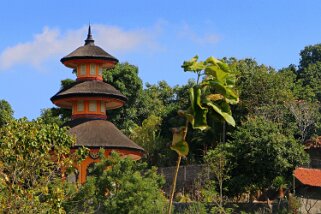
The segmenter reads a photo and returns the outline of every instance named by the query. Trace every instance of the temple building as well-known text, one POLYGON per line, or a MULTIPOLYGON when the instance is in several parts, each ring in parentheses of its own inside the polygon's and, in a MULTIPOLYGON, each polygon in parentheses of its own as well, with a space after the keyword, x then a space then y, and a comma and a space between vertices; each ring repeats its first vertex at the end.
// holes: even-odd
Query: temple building
POLYGON ((72 120, 63 125, 70 127, 70 134, 76 137, 76 144, 71 148, 72 152, 83 146, 90 149, 89 156, 77 166, 78 173, 76 180, 81 183, 85 182, 88 172, 88 167, 99 161, 98 156, 98 152, 100 148, 105 148, 105 156, 108 156, 112 150, 116 151, 122 155, 129 156, 135 160, 140 159, 144 153, 144 149, 133 142, 126 136, 112 123, 107 120, 107 115, 106 111, 122 107, 127 99, 122 93, 109 84, 103 81, 102 72, 112 68, 118 63, 117 59, 99 47, 95 45, 91 32, 91 27, 89 26, 87 38, 84 45, 80 47, 61 59, 61 61, 65 66, 75 70, 77 77, 76 82, 62 89, 50 99, 56 106, 72 110, 72 120))

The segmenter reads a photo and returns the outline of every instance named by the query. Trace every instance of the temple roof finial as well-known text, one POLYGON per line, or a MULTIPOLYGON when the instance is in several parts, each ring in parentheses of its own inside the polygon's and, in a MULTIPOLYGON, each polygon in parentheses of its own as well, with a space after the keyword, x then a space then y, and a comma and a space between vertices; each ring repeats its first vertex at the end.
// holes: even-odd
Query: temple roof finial
POLYGON ((89 23, 88 32, 87 39, 85 41, 85 45, 93 45, 94 43, 94 41, 92 37, 91 30, 91 26, 89 23))

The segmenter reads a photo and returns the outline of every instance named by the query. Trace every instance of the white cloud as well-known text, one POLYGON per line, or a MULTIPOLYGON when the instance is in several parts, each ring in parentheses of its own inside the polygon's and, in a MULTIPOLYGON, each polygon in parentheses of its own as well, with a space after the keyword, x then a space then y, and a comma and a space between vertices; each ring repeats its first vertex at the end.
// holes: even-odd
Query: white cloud
POLYGON ((190 40, 195 43, 201 45, 211 44, 215 44, 219 42, 220 41, 220 37, 218 34, 212 33, 206 33, 202 35, 199 34, 201 33, 197 33, 193 30, 191 28, 188 24, 184 24, 182 29, 179 31, 178 35, 182 38, 184 38, 190 40))
MULTIPOLYGON (((0 54, 0 70, 8 69, 16 65, 30 65, 36 68, 38 67, 47 60, 57 57, 62 57, 83 44, 87 34, 87 26, 84 27, 63 32, 55 28, 45 27, 41 33, 35 35, 32 41, 17 44, 3 50, 0 54)), ((92 25, 93 38, 95 39, 95 43, 113 55, 118 54, 126 53, 134 51, 154 51, 160 47, 155 41, 155 29, 143 29, 125 30, 115 26, 99 25, 92 25)))

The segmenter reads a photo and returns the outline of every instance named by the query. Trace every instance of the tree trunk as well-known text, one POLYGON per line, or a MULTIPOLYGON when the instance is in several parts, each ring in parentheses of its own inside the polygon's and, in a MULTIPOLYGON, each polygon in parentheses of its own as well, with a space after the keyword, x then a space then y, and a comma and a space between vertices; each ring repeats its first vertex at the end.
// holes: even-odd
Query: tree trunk
POLYGON ((172 187, 171 191, 170 200, 168 211, 168 214, 171 214, 172 207, 174 195, 175 193, 176 185, 177 177, 180 165, 181 159, 182 158, 179 154, 177 163, 176 168, 176 169, 173 180, 172 187))

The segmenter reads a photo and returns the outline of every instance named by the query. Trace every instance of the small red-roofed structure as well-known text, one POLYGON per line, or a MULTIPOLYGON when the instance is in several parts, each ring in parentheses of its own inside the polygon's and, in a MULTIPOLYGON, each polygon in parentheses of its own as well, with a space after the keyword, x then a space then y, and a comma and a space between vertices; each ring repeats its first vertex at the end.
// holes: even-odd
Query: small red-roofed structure
POLYGON ((296 196, 298 196, 301 202, 300 213, 321 213, 321 135, 310 139, 304 142, 304 147, 305 151, 309 154, 310 158, 310 162, 307 168, 303 167, 296 168, 293 173, 296 180, 295 184, 296 196))
POLYGON ((321 213, 321 169, 309 168, 303 168, 301 167, 294 170, 293 174, 296 179, 295 186, 296 192, 296 196, 298 196, 298 200, 300 200, 301 206, 299 210, 299 212, 303 214, 308 213, 321 213))
POLYGON ((300 181, 303 185, 306 185, 316 187, 321 187, 321 170, 319 169, 300 168, 299 168, 298 168, 294 170, 294 175, 296 179, 300 181))

